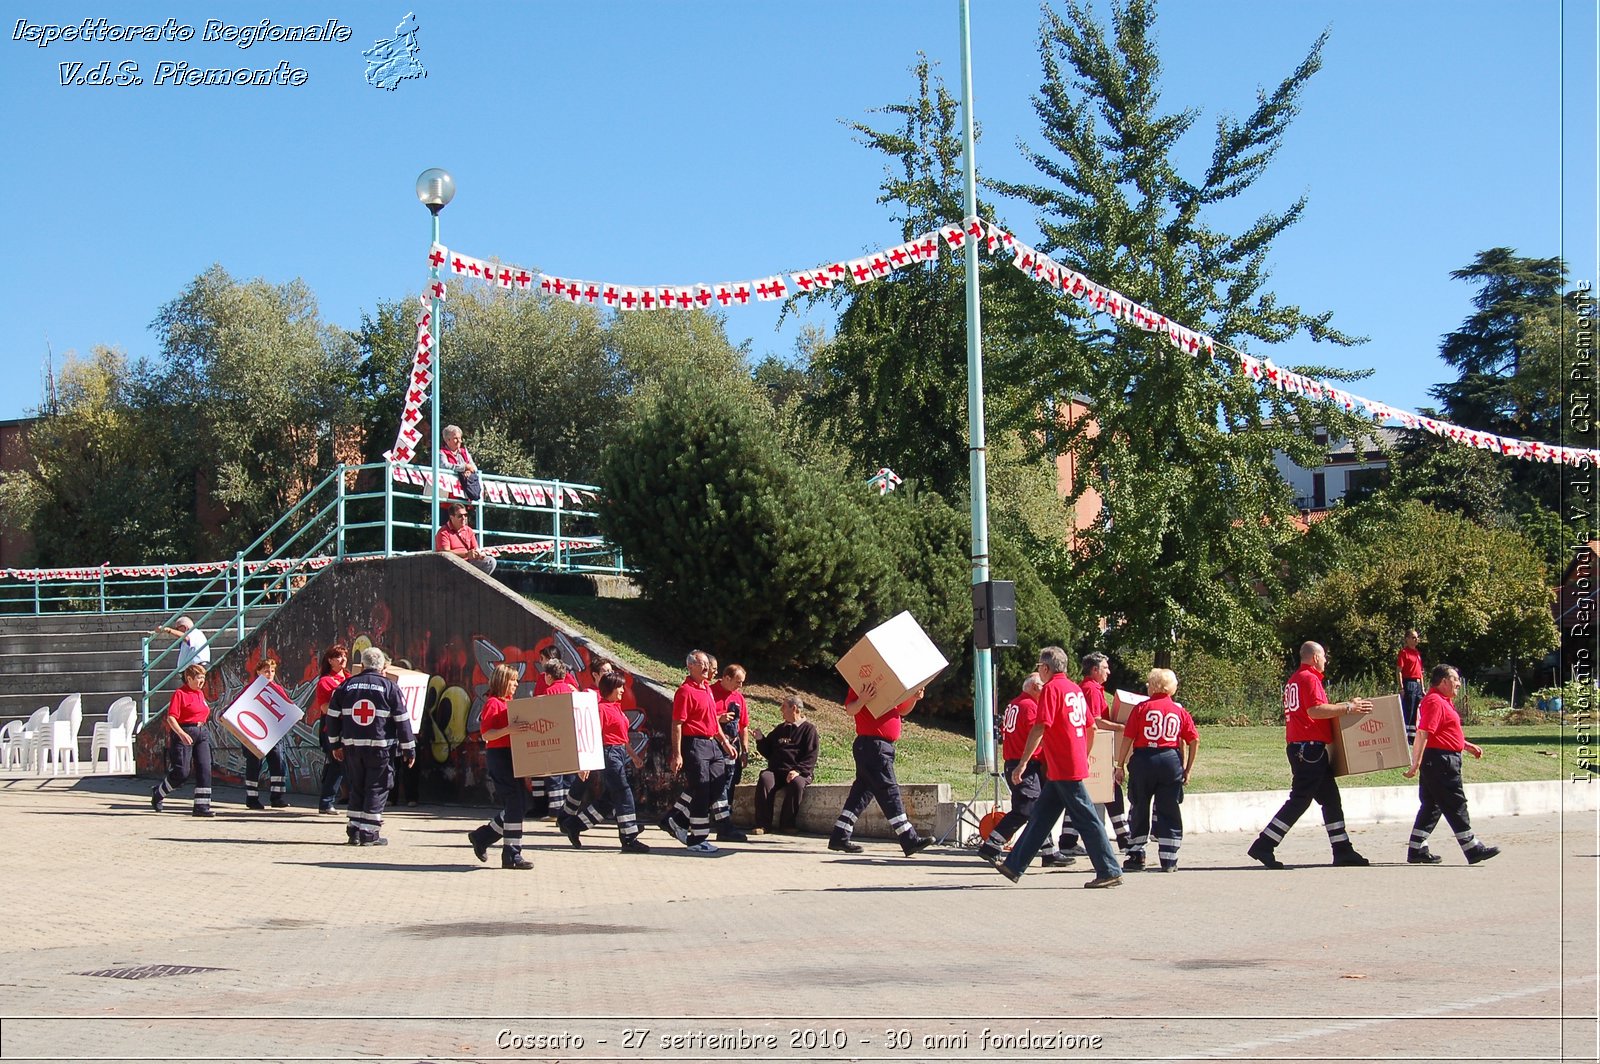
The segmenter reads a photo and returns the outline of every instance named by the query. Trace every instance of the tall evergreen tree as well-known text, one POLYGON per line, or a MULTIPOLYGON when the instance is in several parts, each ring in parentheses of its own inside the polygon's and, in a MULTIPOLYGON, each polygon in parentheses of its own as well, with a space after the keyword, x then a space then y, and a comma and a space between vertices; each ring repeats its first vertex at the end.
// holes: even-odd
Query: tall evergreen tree
MULTIPOLYGON (((968 486, 967 344, 963 265, 945 254, 931 264, 909 267, 866 287, 839 287, 821 296, 843 305, 835 337, 815 350, 811 361, 812 392, 806 405, 809 417, 855 457, 863 476, 882 464, 949 497, 965 496, 968 486)), ((878 109, 889 121, 880 129, 866 123, 850 124, 864 144, 887 158, 880 195, 907 241, 963 217, 959 105, 924 56, 912 67, 918 91, 911 99, 878 109)), ((1046 301, 1016 272, 986 259, 981 273, 986 372, 985 412, 988 430, 997 436, 1031 424, 1033 395, 1013 371, 1018 347, 1031 343, 1037 322, 1049 315, 1046 301)), ((980 202, 980 211, 993 218, 991 206, 980 202)))
MULTIPOLYGON (((1277 555, 1293 531, 1288 490, 1274 470, 1273 453, 1281 449, 1302 465, 1321 461, 1312 429, 1324 425, 1333 438, 1356 436, 1371 424, 1321 403, 1268 393, 1214 359, 1177 352, 1160 336, 1090 318, 1077 302, 1061 296, 1053 342, 1036 345, 1030 376, 1048 396, 1085 396, 1091 415, 1063 425, 1054 405, 1044 403, 1043 435, 1076 461, 1075 494, 1096 493, 1104 499, 1100 519, 1081 535, 1069 580, 1090 593, 1091 616, 1111 618, 1114 642, 1153 650, 1162 662, 1176 639, 1226 654, 1257 651, 1275 643, 1261 589, 1278 584, 1277 555)), ((1324 38, 1242 118, 1219 117, 1210 164, 1192 179, 1180 173, 1174 145, 1200 116, 1195 108, 1171 113, 1160 109, 1160 63, 1151 34, 1156 12, 1150 0, 1112 2, 1109 34, 1082 3, 1066 0, 1061 11, 1044 10, 1039 41, 1045 81, 1034 100, 1046 147, 1025 153, 1044 181, 997 186, 1037 207, 1046 252, 1092 279, 1232 346, 1255 348, 1303 334, 1340 345, 1358 342, 1331 327, 1331 316, 1281 301, 1269 287, 1266 262, 1275 239, 1303 214, 1305 199, 1262 214, 1239 233, 1212 224, 1209 209, 1250 192, 1283 142, 1307 83, 1320 67, 1324 38)), ((1325 367, 1303 366, 1301 372, 1349 378, 1325 367)))
MULTIPOLYGON (((1440 358, 1460 372, 1457 380, 1436 386, 1430 391, 1442 404, 1444 416, 1453 422, 1505 436, 1582 447, 1595 447, 1594 430, 1575 435, 1563 421, 1563 345, 1571 355, 1579 316, 1573 307, 1564 307, 1563 289, 1567 272, 1560 258, 1533 258, 1516 255, 1512 249, 1499 247, 1480 252, 1468 266, 1452 272, 1451 277, 1477 285, 1473 313, 1441 341, 1440 358)), ((1518 471, 1508 509, 1519 513, 1531 505, 1558 512, 1563 471, 1559 466, 1536 464, 1518 471)))

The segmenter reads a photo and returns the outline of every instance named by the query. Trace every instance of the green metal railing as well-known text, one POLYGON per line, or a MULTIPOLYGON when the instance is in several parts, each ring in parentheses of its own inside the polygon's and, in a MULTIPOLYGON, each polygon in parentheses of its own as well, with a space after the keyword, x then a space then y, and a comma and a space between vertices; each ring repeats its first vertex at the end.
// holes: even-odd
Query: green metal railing
MULTIPOLYGON (((336 561, 430 551, 431 475, 419 466, 376 464, 337 467, 252 543, 228 561, 164 566, 101 566, 89 569, 0 570, 0 615, 35 615, 59 612, 163 611, 168 627, 179 615, 189 615, 201 632, 235 628, 239 639, 246 637, 246 618, 252 610, 274 609, 286 602, 315 572, 336 561)), ((592 503, 600 492, 596 485, 484 475, 482 500, 468 504, 480 545, 496 556, 499 569, 618 574, 626 572, 622 557, 599 534, 592 503)), ((176 684, 179 642, 153 653, 148 636, 142 641, 141 709, 148 721, 150 694, 176 684)), ((441 478, 441 496, 464 502, 454 478, 441 478)))

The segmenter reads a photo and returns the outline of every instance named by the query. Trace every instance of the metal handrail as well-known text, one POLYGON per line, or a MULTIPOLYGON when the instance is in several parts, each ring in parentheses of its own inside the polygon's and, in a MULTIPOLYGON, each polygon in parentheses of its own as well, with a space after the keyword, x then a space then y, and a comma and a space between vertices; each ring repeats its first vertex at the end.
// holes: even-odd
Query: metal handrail
MULTIPOLYGON (((283 604, 299 589, 306 574, 336 561, 429 552, 431 479, 421 467, 383 463, 337 466, 245 548, 226 561, 174 565, 98 566, 81 569, 0 570, 0 615, 57 612, 111 612, 155 608, 165 613, 168 627, 179 615, 190 614, 203 632, 232 627, 243 640, 250 610, 283 604), (264 556, 256 556, 277 533, 299 516, 293 531, 264 556), (364 474, 379 474, 382 485, 356 491, 364 474), (353 549, 352 538, 366 535, 371 549, 353 549)), ((472 505, 479 540, 505 567, 588 573, 626 574, 625 559, 598 534, 595 511, 583 504, 600 493, 596 485, 484 474, 482 498, 472 505)), ((151 694, 176 681, 177 643, 153 653, 148 635, 141 642, 141 713, 149 721, 151 694)), ((462 501, 454 478, 440 479, 456 501, 462 501)))

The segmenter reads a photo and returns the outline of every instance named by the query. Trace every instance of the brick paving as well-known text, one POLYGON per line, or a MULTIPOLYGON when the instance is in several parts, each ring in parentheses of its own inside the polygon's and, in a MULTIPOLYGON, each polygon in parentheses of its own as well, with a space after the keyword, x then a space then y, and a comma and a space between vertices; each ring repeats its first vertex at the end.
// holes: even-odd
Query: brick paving
POLYGON ((291 811, 246 812, 238 790, 220 790, 215 820, 190 818, 183 798, 158 815, 148 809, 149 780, 97 779, 0 783, 8 911, 0 951, 0 1060, 852 1060, 1393 1059, 1596 1059, 1596 814, 1485 819, 1479 833, 1506 850, 1497 860, 1469 869, 1443 828, 1433 842, 1447 863, 1434 869, 1404 865, 1405 828, 1389 825, 1352 832, 1374 868, 1332 869, 1314 813, 1279 850, 1294 869, 1268 873, 1243 857, 1248 834, 1211 833, 1186 839, 1178 875, 1135 874, 1117 891, 1080 891, 1089 871, 1034 872, 1013 888, 967 850, 936 848, 910 861, 891 843, 871 843, 861 858, 829 853, 820 837, 762 836, 713 858, 694 858, 653 828, 651 856, 619 855, 614 832, 593 831, 575 852, 547 821, 531 828, 531 873, 477 864, 463 836, 486 811, 428 806, 389 813, 386 848, 345 847, 342 817, 317 816, 303 796, 291 811), (77 974, 145 964, 220 969, 136 980, 77 974))

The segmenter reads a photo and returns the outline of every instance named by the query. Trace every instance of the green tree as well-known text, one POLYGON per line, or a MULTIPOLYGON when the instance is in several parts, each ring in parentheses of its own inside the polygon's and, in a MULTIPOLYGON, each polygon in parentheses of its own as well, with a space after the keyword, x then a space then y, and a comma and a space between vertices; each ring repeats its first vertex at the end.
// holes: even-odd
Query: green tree
POLYGON ((168 472, 198 471, 210 502, 223 510, 227 520, 202 522, 194 551, 204 557, 224 557, 248 544, 296 503, 334 464, 338 443, 359 431, 359 410, 354 403, 358 353, 347 333, 322 323, 314 297, 301 280, 275 285, 261 279, 239 282, 215 264, 162 307, 152 325, 161 345, 162 362, 149 367, 145 389, 168 410, 179 451, 170 456, 168 472))
MULTIPOLYGON (((810 389, 806 410, 811 421, 853 457, 862 477, 883 464, 951 498, 967 492, 969 479, 966 326, 964 265, 943 253, 933 263, 903 268, 884 280, 864 286, 843 286, 813 297, 843 306, 835 337, 810 350, 810 389)), ((851 122, 862 143, 888 160, 879 196, 908 241, 963 217, 959 105, 924 56, 913 67, 917 93, 910 100, 877 109, 890 120, 884 129, 851 122)), ((984 260, 981 269, 986 376, 985 414, 987 434, 998 439, 1032 424, 1037 390, 1014 373, 1018 349, 1029 344, 1048 306, 1031 281, 993 260, 984 260)), ((979 212, 993 218, 993 207, 980 201, 979 212)))
POLYGON ((1302 583, 1286 602, 1279 621, 1283 638, 1290 647, 1306 639, 1318 640, 1329 649, 1331 676, 1348 678, 1371 674, 1388 675, 1403 631, 1415 626, 1423 635, 1430 663, 1450 663, 1469 676, 1487 667, 1534 660, 1556 646, 1557 637, 1542 560, 1536 547, 1517 533, 1484 528, 1458 515, 1442 513, 1413 500, 1397 505, 1363 504, 1332 515, 1309 531, 1294 571, 1302 583))
POLYGON ((694 370, 682 367, 665 375, 640 401, 636 415, 615 427, 598 470, 603 492, 600 508, 603 531, 637 569, 642 590, 689 643, 738 649, 741 656, 781 664, 828 661, 848 647, 843 642, 861 627, 888 565, 880 540, 864 514, 865 489, 859 485, 842 487, 798 465, 785 454, 771 429, 771 409, 752 385, 707 388, 694 370))
MULTIPOLYGON (((1268 595, 1278 582, 1278 557, 1295 536, 1287 488, 1274 472, 1273 454, 1281 449, 1303 466, 1321 461, 1313 430, 1323 425, 1331 438, 1359 438, 1371 425, 1328 404, 1268 391, 1214 359, 1175 350, 1164 337, 1090 317, 1081 303, 1062 295, 1055 305, 1060 326, 1029 349, 1028 375, 1043 396, 1085 396, 1091 415, 1064 424, 1056 403, 1041 402, 1041 436, 1072 457, 1079 474, 1072 499, 1094 492, 1104 500, 1099 521, 1082 531, 1067 581, 1088 598, 1082 624, 1097 616, 1112 619, 1111 643, 1152 650, 1161 664, 1179 640, 1228 657, 1262 652, 1274 644, 1268 595)), ((1267 261, 1275 240, 1303 214, 1305 199, 1265 213, 1236 233, 1214 225, 1215 207, 1249 193, 1285 139, 1306 85, 1320 67, 1324 38, 1242 118, 1218 118, 1210 163, 1192 178, 1181 174, 1174 147, 1200 116, 1197 110, 1163 111, 1159 100, 1160 64, 1153 38, 1154 4, 1143 0, 1110 3, 1110 33, 1081 4, 1067 0, 1061 12, 1045 9, 1039 38, 1044 82, 1034 101, 1046 147, 1025 152, 1044 181, 996 186, 1036 206, 1046 252, 1087 277, 1234 347, 1281 343, 1302 332, 1317 342, 1355 343, 1330 325, 1331 316, 1281 301, 1268 287, 1267 261)), ((1323 367, 1298 367, 1306 374, 1350 378, 1323 367)))
POLYGON ((56 408, 43 410, 28 432, 29 467, 0 476, 0 502, 11 520, 35 536, 33 560, 43 566, 84 566, 106 561, 122 564, 190 560, 194 534, 195 468, 190 462, 175 470, 171 460, 176 453, 165 405, 148 400, 139 385, 137 373, 120 350, 97 345, 86 359, 70 353, 59 375, 56 408))

